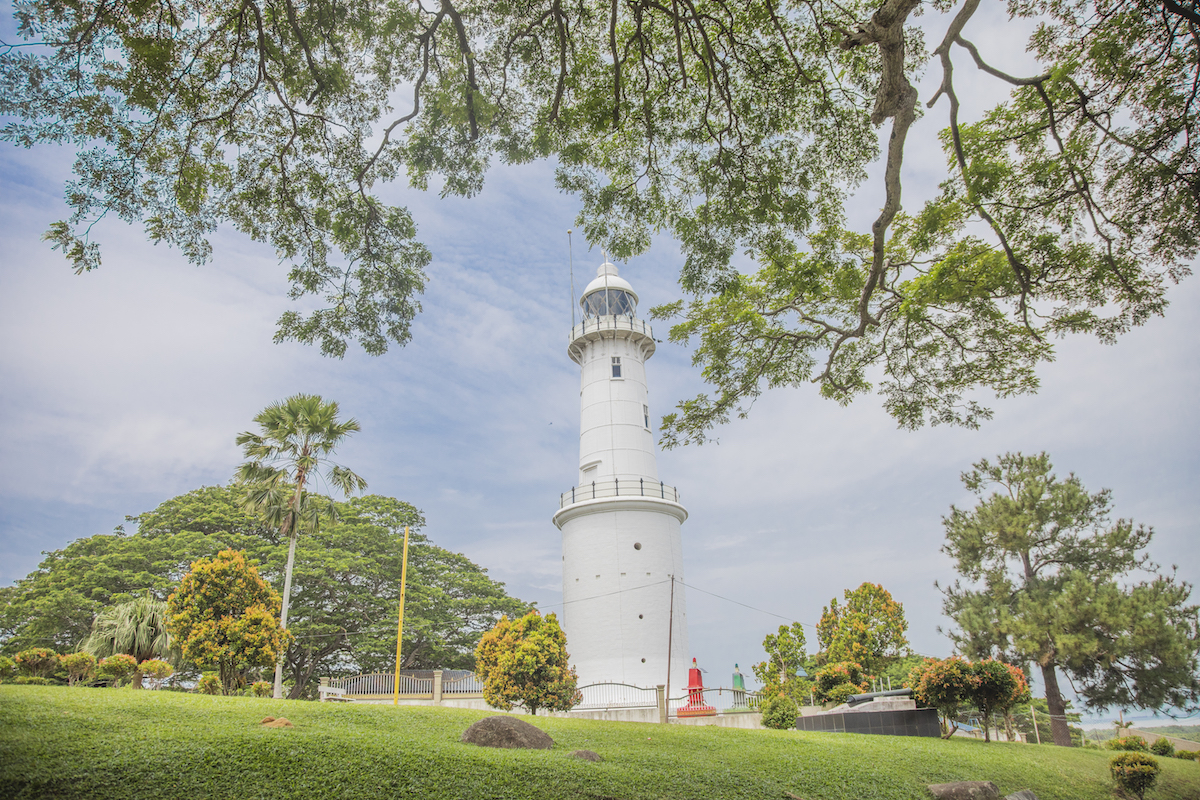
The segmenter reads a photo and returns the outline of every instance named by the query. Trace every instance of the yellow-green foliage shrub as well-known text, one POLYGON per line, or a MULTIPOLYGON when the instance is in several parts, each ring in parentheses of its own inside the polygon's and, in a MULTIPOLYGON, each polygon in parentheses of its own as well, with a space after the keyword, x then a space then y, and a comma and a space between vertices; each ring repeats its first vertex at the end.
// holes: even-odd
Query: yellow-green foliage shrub
POLYGON ((827 665, 817 671, 814 677, 813 691, 818 702, 823 703, 833 702, 842 703, 849 695, 868 691, 869 683, 868 679, 863 673, 862 667, 857 662, 839 662, 827 665))
POLYGON ((1147 743, 1142 736, 1132 735, 1112 739, 1105 744, 1109 750, 1147 752, 1148 748, 1147 743))
POLYGON ((205 673, 196 684, 196 691, 203 694, 215 695, 222 693, 222 684, 220 678, 214 673, 205 673))
POLYGON ((119 687, 122 681, 137 671, 138 663, 134 657, 127 654, 117 653, 100 660, 95 673, 100 679, 112 681, 112 687, 119 687))
POLYGON ((159 659, 147 659, 138 664, 138 669, 142 674, 144 680, 148 679, 151 684, 151 688, 158 688, 164 680, 173 674, 173 667, 166 661, 159 659))
POLYGON ((15 661, 22 673, 29 676, 47 678, 52 675, 59 665, 58 656, 54 651, 47 648, 30 648, 16 654, 15 661))
POLYGON ((1154 786, 1161 768, 1150 754, 1139 752, 1125 752, 1113 757, 1110 761, 1110 774, 1120 788, 1142 798, 1147 790, 1154 786))
POLYGON ((73 686, 78 683, 88 681, 93 677, 97 664, 95 656, 87 652, 77 652, 60 656, 60 664, 66 669, 68 677, 68 685, 73 686))
POLYGON ((1175 751, 1173 743, 1165 737, 1158 737, 1150 746, 1150 752, 1156 755, 1167 757, 1173 756, 1175 751))
POLYGON ((765 699, 762 703, 762 723, 765 727, 773 729, 790 729, 795 727, 799 712, 796 704, 792 698, 784 694, 776 694, 765 699))
POLYGON ((272 684, 269 681, 261 680, 253 683, 251 687, 252 694, 256 697, 266 698, 272 696, 273 688, 272 684))

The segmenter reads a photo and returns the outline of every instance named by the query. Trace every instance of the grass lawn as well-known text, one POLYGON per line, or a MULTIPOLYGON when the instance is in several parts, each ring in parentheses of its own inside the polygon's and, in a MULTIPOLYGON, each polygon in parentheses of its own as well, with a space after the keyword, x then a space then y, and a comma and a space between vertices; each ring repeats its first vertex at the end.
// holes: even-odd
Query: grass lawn
MULTIPOLYGON (((585 798, 595 800, 666 798, 779 800, 788 792, 808 800, 927 799, 926 784, 965 779, 994 781, 1004 794, 1030 787, 1041 800, 1107 800, 1114 797, 1106 752, 1025 745, 786 731, 760 731, 531 718, 557 742, 552 751, 497 751, 459 743, 461 732, 485 713, 435 708, 324 704, 144 691, 0 685, 0 798, 119 800, 237 798, 372 799, 396 797, 449 800, 585 798), (265 729, 258 724, 267 715, 291 719, 294 729, 265 729), (591 749, 604 756, 604 763, 587 763, 569 756, 576 749, 591 749)), ((1200 797, 1200 763, 1164 758, 1159 786, 1147 794, 1148 800, 1195 800, 1200 797)))

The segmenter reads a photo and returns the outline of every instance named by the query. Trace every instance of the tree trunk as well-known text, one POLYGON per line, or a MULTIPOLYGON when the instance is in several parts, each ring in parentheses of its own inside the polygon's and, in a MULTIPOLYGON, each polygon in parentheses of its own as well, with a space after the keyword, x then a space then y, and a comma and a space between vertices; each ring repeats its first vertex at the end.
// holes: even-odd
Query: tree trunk
MULTIPOLYGON (((298 531, 293 523, 292 534, 289 541, 288 557, 286 566, 284 590, 282 598, 281 617, 281 627, 286 629, 287 625, 291 586, 298 531)), ((280 653, 276 662, 274 678, 273 699, 283 699, 283 667, 286 656, 286 647, 280 653)))
POLYGON ((1041 666, 1042 675, 1045 686, 1045 693, 1050 717, 1053 740, 1055 745, 1068 747, 1072 746, 1069 726, 1066 717, 1065 704, 1059 688, 1056 674, 1053 664, 1041 666))
POLYGON ((143 674, 140 670, 136 670, 132 675, 130 687, 133 689, 143 689, 143 674))

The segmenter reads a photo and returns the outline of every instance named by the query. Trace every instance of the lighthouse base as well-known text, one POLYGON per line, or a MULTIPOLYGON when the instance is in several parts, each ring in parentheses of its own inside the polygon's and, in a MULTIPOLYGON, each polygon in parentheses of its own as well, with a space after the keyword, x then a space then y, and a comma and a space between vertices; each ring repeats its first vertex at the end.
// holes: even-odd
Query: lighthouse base
POLYGON ((676 692, 686 686, 687 666, 691 657, 688 648, 686 604, 684 598, 681 529, 686 512, 677 502, 649 497, 608 497, 567 505, 553 517, 563 536, 563 611, 561 620, 571 664, 577 671, 579 685, 613 682, 648 688, 668 683, 676 692))

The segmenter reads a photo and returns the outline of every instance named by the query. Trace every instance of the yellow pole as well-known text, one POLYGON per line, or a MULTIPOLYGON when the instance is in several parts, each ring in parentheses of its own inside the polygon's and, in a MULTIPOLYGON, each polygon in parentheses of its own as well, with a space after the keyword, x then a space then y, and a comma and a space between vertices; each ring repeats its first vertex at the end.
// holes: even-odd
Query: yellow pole
POLYGON ((401 590, 399 604, 399 614, 396 657, 396 668, 394 684, 394 705, 398 705, 400 678, 402 637, 403 627, 406 581, 407 559, 409 536, 409 528, 406 524, 403 552, 402 567, 401 590))

